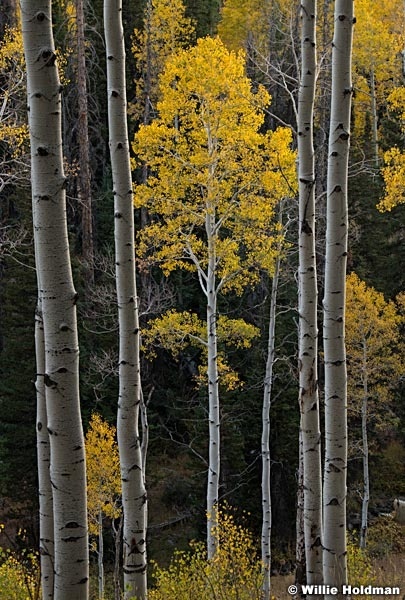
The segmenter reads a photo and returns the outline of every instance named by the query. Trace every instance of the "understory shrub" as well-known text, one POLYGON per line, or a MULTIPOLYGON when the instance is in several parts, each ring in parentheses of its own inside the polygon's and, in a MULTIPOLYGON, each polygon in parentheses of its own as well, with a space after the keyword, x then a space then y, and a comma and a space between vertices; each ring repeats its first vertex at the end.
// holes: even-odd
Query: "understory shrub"
POLYGON ((0 598, 7 600, 39 600, 40 596, 40 575, 37 554, 26 551, 19 557, 11 551, 0 548, 0 598))
POLYGON ((150 600, 223 600, 260 600, 261 596, 262 576, 262 568, 252 536, 247 529, 237 524, 232 514, 227 509, 219 511, 217 527, 214 534, 218 542, 218 549, 213 559, 208 562, 204 543, 192 542, 188 552, 176 552, 169 567, 164 569, 154 565, 155 588, 149 591, 150 600))

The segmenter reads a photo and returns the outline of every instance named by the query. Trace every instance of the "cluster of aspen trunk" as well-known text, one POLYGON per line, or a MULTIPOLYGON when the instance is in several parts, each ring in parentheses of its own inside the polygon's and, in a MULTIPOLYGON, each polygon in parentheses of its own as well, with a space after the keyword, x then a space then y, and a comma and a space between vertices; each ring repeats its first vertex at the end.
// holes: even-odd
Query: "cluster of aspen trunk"
MULTIPOLYGON (((37 425, 40 509, 40 545, 43 599, 87 600, 89 589, 85 456, 79 394, 79 354, 76 317, 77 295, 74 288, 69 253, 61 128, 61 92, 53 38, 50 0, 21 0, 23 35, 27 69, 29 122, 31 143, 32 199, 38 290, 36 318, 37 390, 37 425)), ((347 190, 351 97, 351 54, 354 0, 335 0, 327 187, 327 217, 323 322, 325 377, 325 455, 322 475, 317 362, 317 274, 315 250, 315 206, 316 190, 313 133, 315 91, 318 71, 316 51, 317 3, 313 0, 301 1, 301 71, 297 109, 299 202, 299 371, 304 541, 307 584, 339 587, 347 583, 346 537, 347 406, 344 325, 348 214, 347 190)), ((117 302, 119 329, 119 389, 117 427, 121 467, 123 515, 123 571, 126 598, 147 598, 146 560, 147 500, 143 457, 138 426, 141 397, 138 303, 135 277, 134 224, 125 81, 125 56, 121 0, 104 0, 104 10, 110 153, 113 179, 117 302)), ((262 559, 264 567, 263 599, 270 599, 270 541, 271 529, 269 417, 274 345, 274 330, 278 269, 276 265, 271 302, 268 358, 264 390, 262 447, 263 473, 262 483, 263 501, 262 559)), ((218 497, 219 459, 219 425, 210 430, 208 509, 215 511, 218 497)), ((79 125, 86 130, 85 71, 82 63, 78 75, 82 85, 79 125)), ((218 423, 218 401, 211 389, 210 421, 218 423)), ((207 323, 215 323, 216 301, 207 305, 207 323)), ((208 372, 208 380, 218 382, 218 372, 208 372)), ((209 559, 215 554, 215 546, 208 540, 209 559)), ((84 152, 80 162, 89 163, 84 152)))

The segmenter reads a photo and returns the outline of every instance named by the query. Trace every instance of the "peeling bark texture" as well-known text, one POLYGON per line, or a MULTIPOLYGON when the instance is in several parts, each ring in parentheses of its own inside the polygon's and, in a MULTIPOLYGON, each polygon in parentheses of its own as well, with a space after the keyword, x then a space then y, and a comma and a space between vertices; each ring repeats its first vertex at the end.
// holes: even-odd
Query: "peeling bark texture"
POLYGON ((140 342, 138 304, 135 275, 134 231, 134 216, 127 122, 127 110, 125 72, 125 53, 122 20, 122 5, 120 0, 104 0, 104 26, 106 45, 109 137, 114 199, 116 279, 119 328, 119 391, 117 425, 117 433, 120 457, 123 504, 123 564, 125 599, 135 598, 143 600, 147 597, 146 527, 147 515, 147 499, 142 464, 141 443, 139 431, 141 392, 139 346, 140 342))
MULTIPOLYGON (((353 0, 335 0, 334 33, 332 55, 332 90, 328 169, 327 200, 327 216, 324 308, 324 321, 323 328, 325 371, 325 455, 324 478, 324 549, 323 554, 324 584, 340 588, 347 583, 346 540, 346 486, 347 464, 347 376, 344 332, 345 320, 345 293, 348 217, 348 167, 352 89, 351 72, 351 58, 353 27, 353 0)), ((338 596, 325 595, 325 600, 345 597, 340 592, 338 596)))
POLYGON ((66 219, 65 182, 63 166, 61 126, 61 91, 52 32, 51 2, 44 0, 21 0, 23 38, 27 72, 27 85, 31 150, 33 222, 36 259, 44 332, 45 366, 43 373, 43 382, 46 389, 46 417, 41 412, 41 432, 45 427, 49 433, 50 449, 50 477, 52 485, 54 525, 54 600, 88 600, 88 548, 85 453, 80 411, 79 384, 79 356, 76 315, 76 293, 73 285, 70 261, 66 219))
MULTIPOLYGON (((299 189, 299 401, 301 421, 303 472, 305 554, 306 558, 306 579, 308 584, 320 585, 323 579, 322 554, 322 489, 321 444, 319 409, 317 356, 318 352, 318 342, 317 309, 318 299, 316 253, 315 248, 315 169, 313 136, 313 118, 317 70, 316 47, 316 31, 317 17, 315 0, 304 0, 301 4, 301 71, 298 102, 298 167, 299 189)), ((322 596, 313 594, 310 598, 317 600, 322 596)))

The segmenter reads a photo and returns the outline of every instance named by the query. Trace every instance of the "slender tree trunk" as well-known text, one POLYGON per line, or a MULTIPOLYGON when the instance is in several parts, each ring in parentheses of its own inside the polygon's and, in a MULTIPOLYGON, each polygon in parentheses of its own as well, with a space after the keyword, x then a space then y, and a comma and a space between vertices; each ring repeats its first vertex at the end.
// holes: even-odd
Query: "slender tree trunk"
POLYGON ((44 382, 45 364, 45 345, 42 312, 42 303, 39 298, 35 318, 35 342, 37 375, 35 384, 37 401, 37 448, 38 470, 39 516, 39 547, 41 575, 42 600, 52 600, 54 596, 54 530, 52 489, 50 475, 50 444, 47 426, 46 395, 46 387, 44 382))
MULTIPOLYGON (((299 399, 303 448, 304 506, 304 520, 306 567, 306 579, 308 584, 321 584, 323 579, 322 564, 322 484, 321 461, 321 442, 319 410, 317 356, 318 350, 317 301, 318 297, 316 256, 315 249, 315 171, 313 137, 313 115, 315 96, 316 74, 316 33, 317 17, 315 0, 304 0, 301 4, 301 73, 298 104, 299 224, 299 399)), ((317 599, 321 596, 313 594, 310 598, 317 599)))
POLYGON ((379 166, 379 152, 378 129, 378 121, 377 104, 374 68, 371 69, 370 76, 370 84, 371 102, 372 124, 372 135, 373 153, 374 165, 377 169, 379 166))
POLYGON ((305 546, 304 517, 304 495, 303 450, 302 431, 300 427, 299 438, 299 459, 297 489, 297 502, 296 525, 296 559, 295 582, 297 586, 297 597, 302 599, 305 595, 301 591, 302 586, 306 584, 306 569, 305 546))
POLYGON ((84 12, 83 0, 76 0, 77 49, 77 59, 78 63, 77 76, 78 106, 78 113, 77 134, 79 150, 79 161, 78 194, 81 207, 82 217, 82 254, 85 264, 85 274, 86 282, 90 287, 94 282, 94 252, 92 218, 91 178, 90 171, 89 146, 88 125, 88 111, 87 88, 86 72, 84 12))
POLYGON ((53 496, 55 558, 54 600, 88 600, 88 557, 86 479, 84 441, 80 412, 79 383, 79 354, 77 334, 76 309, 77 295, 73 286, 66 221, 65 181, 63 166, 61 126, 61 90, 52 33, 51 3, 46 0, 21 0, 24 48, 26 61, 31 152, 33 213, 36 259, 44 328, 45 352, 44 382, 46 389, 47 426, 50 440, 50 474, 53 496))
MULTIPOLYGON (((347 581, 346 546, 346 486, 347 464, 347 376, 344 334, 348 215, 348 200, 347 195, 351 100, 352 95, 351 58, 353 23, 353 0, 335 0, 335 25, 332 55, 332 97, 329 148, 327 197, 327 214, 324 315, 325 405, 325 456, 324 479, 324 550, 323 555, 324 583, 341 588, 347 581)), ((344 597, 341 592, 336 596, 325 594, 325 600, 344 597)))
POLYGON ((262 464, 262 516, 261 552, 263 571, 262 600, 270 600, 271 596, 271 583, 270 579, 271 571, 271 529, 272 525, 271 502, 271 483, 270 479, 271 471, 270 439, 271 425, 271 419, 270 414, 273 377, 273 368, 275 360, 275 333, 277 300, 280 266, 280 258, 278 254, 275 263, 275 269, 272 284, 270 302, 268 334, 268 344, 266 365, 264 383, 264 390, 262 414, 262 437, 261 442, 262 464))
POLYGON ((103 515, 100 509, 98 517, 98 578, 99 596, 99 600, 104 600, 104 556, 103 523, 103 515))
POLYGON ((217 357, 217 300, 216 277, 216 261, 214 233, 215 223, 214 215, 208 209, 206 220, 206 225, 208 240, 208 253, 209 259, 207 281, 207 342, 208 362, 207 373, 208 377, 209 439, 209 458, 207 492, 207 547, 208 559, 212 559, 216 551, 218 541, 215 531, 217 523, 217 516, 219 493, 220 455, 220 421, 219 398, 219 383, 217 357))
POLYGON ((370 496, 369 473, 369 461, 368 438, 367 429, 368 407, 368 389, 367 366, 367 348, 366 341, 363 342, 363 366, 362 370, 363 384, 363 396, 361 412, 362 445, 363 459, 363 488, 362 511, 362 518, 360 536, 360 548, 364 549, 366 548, 368 528, 368 509, 370 496))
POLYGON ((108 110, 110 149, 114 194, 116 281, 119 322, 119 392, 117 430, 121 469, 123 512, 123 563, 125 594, 126 599, 135 597, 139 600, 144 600, 147 594, 146 557, 146 510, 147 498, 142 469, 141 445, 138 426, 141 395, 139 345, 139 327, 138 304, 135 275, 134 230, 134 218, 128 135, 126 118, 127 112, 125 72, 125 53, 122 20, 122 5, 120 0, 104 0, 104 22, 106 45, 107 63, 108 110))
POLYGON ((115 551, 114 560, 114 570, 113 574, 114 584, 114 596, 115 600, 121 600, 121 592, 120 569, 121 541, 122 535, 123 524, 123 520, 122 516, 119 520, 118 528, 117 529, 113 523, 113 530, 115 551))

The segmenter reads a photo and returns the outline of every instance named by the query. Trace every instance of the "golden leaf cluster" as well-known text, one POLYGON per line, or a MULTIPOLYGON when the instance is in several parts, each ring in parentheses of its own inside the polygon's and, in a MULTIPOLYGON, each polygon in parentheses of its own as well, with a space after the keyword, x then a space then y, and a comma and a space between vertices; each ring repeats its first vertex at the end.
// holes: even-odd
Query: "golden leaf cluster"
POLYGON ((222 283, 223 291, 241 292, 247 284, 256 281, 259 269, 272 270, 279 240, 273 220, 275 205, 281 198, 294 194, 296 189, 295 154, 291 149, 291 131, 285 128, 265 134, 259 133, 264 121, 264 110, 271 98, 262 86, 253 94, 250 82, 244 73, 244 54, 229 52, 219 39, 206 38, 198 41, 197 45, 170 58, 161 77, 161 100, 158 104, 159 118, 149 125, 141 127, 132 146, 138 160, 147 167, 149 175, 145 183, 135 187, 134 195, 136 207, 147 207, 153 222, 140 233, 138 251, 142 257, 148 255, 161 266, 166 275, 176 269, 206 272, 210 257, 215 254, 216 275, 222 283))
POLYGON ((85 439, 86 455, 87 481, 87 496, 89 520, 89 529, 90 535, 97 535, 100 513, 103 517, 116 518, 121 515, 121 480, 118 447, 116 440, 116 428, 103 420, 99 414, 93 413, 85 439))
POLYGON ((366 390, 370 407, 375 414, 379 412, 387 414, 387 403, 391 399, 390 392, 390 385, 404 373, 404 367, 400 355, 400 328, 403 318, 394 302, 385 300, 384 295, 368 285, 352 272, 347 278, 346 319, 345 328, 346 336, 349 408, 353 414, 360 413, 361 401, 366 390))

